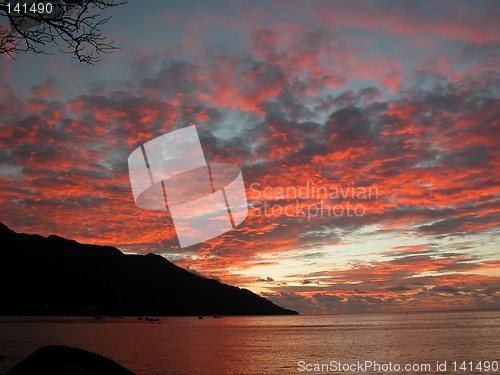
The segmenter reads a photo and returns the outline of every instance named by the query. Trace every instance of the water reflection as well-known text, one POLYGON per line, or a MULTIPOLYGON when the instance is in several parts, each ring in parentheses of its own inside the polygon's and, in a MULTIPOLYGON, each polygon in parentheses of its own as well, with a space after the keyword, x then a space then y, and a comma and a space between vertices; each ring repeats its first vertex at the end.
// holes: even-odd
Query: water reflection
POLYGON ((157 322, 140 322, 133 318, 96 320, 84 318, 45 318, 23 319, 0 318, 0 355, 6 356, 0 363, 0 373, 5 373, 9 367, 41 346, 55 344, 74 346, 99 353, 117 361, 140 375, 181 374, 296 374, 298 361, 312 363, 336 361, 349 362, 370 360, 382 363, 433 363, 437 361, 488 360, 500 360, 498 352, 500 345, 500 312, 386 314, 327 316, 245 317, 225 317, 220 319, 189 317, 166 317, 157 322))

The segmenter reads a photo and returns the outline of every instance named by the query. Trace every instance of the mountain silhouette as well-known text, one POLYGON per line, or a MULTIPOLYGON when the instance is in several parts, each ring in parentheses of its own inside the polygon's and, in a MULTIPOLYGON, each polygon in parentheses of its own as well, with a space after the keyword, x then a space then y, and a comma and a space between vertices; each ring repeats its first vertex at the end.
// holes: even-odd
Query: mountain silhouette
POLYGON ((17 233, 0 223, 0 239, 3 244, 0 250, 0 263, 2 270, 0 274, 0 315, 125 315, 129 316, 152 315, 177 316, 192 315, 289 315, 299 313, 278 306, 248 290, 224 284, 216 280, 202 277, 177 266, 161 256, 152 254, 142 255, 128 255, 113 247, 83 244, 53 235, 47 237, 17 233))

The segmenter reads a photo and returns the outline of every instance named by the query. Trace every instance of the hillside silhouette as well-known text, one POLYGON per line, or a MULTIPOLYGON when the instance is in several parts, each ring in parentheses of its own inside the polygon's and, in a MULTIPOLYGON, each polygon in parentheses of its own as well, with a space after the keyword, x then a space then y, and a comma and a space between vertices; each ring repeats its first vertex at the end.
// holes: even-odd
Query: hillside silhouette
POLYGON ((0 315, 114 315, 118 316, 163 315, 167 316, 200 315, 289 315, 298 313, 278 306, 248 290, 231 286, 193 274, 177 266, 161 256, 152 254, 142 255, 128 255, 113 247, 83 244, 56 236, 43 237, 39 235, 18 234, 0 223, 0 237, 2 244, 0 251, 0 263, 2 270, 0 274, 0 315))

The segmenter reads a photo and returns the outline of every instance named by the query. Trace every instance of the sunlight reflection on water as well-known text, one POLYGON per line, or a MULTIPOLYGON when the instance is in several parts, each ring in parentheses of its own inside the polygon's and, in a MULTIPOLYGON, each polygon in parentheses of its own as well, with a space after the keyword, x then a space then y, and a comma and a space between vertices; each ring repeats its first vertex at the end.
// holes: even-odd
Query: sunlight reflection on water
POLYGON ((0 374, 5 374, 9 368, 41 346, 55 344, 75 346, 110 357, 140 375, 189 374, 298 374, 298 361, 309 363, 325 363, 333 360, 346 363, 369 360, 381 363, 435 363, 441 361, 500 360, 500 311, 476 312, 345 315, 325 316, 245 317, 225 317, 221 319, 186 317, 166 317, 157 322, 138 321, 134 318, 96 320, 89 318, 22 318, 0 317, 0 355, 6 356, 0 363, 0 374))

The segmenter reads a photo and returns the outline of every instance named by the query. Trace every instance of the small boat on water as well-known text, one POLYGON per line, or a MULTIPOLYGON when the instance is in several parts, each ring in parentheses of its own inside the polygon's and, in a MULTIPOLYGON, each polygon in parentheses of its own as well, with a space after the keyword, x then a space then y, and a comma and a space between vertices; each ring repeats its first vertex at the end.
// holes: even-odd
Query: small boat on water
POLYGON ((145 321, 158 322, 160 319, 159 318, 145 317, 144 318, 145 321))
POLYGON ((202 320, 203 318, 204 320, 203 316, 199 316, 198 319, 202 320))
POLYGON ((215 315, 213 316, 212 317, 212 318, 217 319, 219 319, 223 317, 219 315, 215 315))

